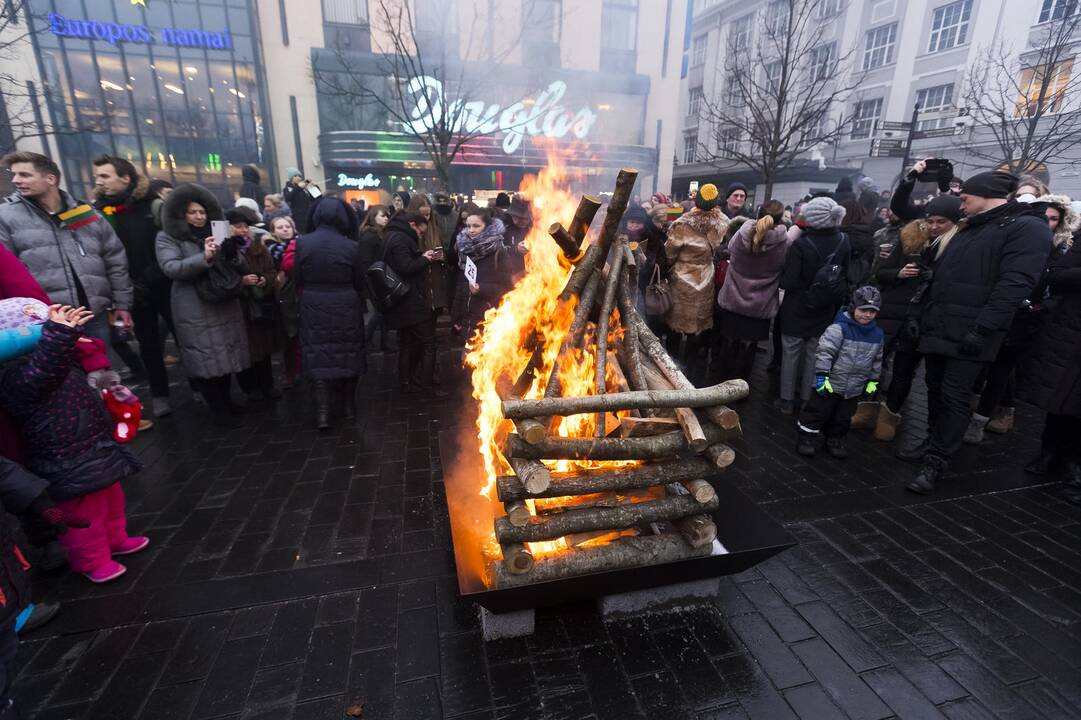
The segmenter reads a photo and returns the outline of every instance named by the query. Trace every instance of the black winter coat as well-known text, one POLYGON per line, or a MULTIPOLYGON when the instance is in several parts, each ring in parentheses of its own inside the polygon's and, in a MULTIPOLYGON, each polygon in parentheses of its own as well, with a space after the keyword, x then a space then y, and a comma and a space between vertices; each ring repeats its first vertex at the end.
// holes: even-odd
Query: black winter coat
MULTIPOLYGON (((782 333, 790 336, 808 338, 819 336, 832 322, 838 310, 836 306, 808 308, 803 299, 805 292, 812 285, 817 271, 842 242, 840 233, 836 228, 828 229, 807 229, 788 249, 780 279, 780 286, 785 292, 779 315, 782 333)), ((847 267, 848 253, 840 252, 834 260, 847 267)))
POLYGON ((429 262, 423 255, 418 237, 400 212, 389 222, 384 231, 386 243, 386 261, 389 265, 409 287, 409 291, 399 304, 384 312, 385 322, 390 329, 400 329, 431 320, 434 314, 434 308, 432 294, 428 281, 428 272, 429 262))
POLYGON ((302 234, 309 230, 309 214, 313 203, 313 199, 306 188, 298 186, 290 182, 282 190, 283 199, 290 209, 291 215, 297 227, 297 233, 302 234))
MULTIPOLYGON (((875 322, 884 330, 887 346, 909 317, 911 300, 922 282, 921 276, 903 279, 898 277, 899 271, 919 256, 918 264, 923 268, 931 269, 938 246, 930 246, 930 239, 919 221, 914 221, 905 226, 900 232, 901 239, 894 245, 888 258, 877 268, 874 279, 881 292, 881 307, 875 322)), ((918 319, 918 312, 912 315, 918 319)))
POLYGON ((251 164, 247 164, 242 167, 241 171, 243 182, 238 196, 242 198, 249 198, 255 200, 261 212, 264 205, 264 200, 267 193, 262 186, 261 174, 256 166, 251 164))
POLYGON ((311 214, 313 229, 296 240, 294 274, 300 297, 300 340, 302 352, 302 367, 308 376, 316 380, 330 380, 356 377, 366 371, 364 339, 364 269, 356 240, 357 220, 352 210, 340 198, 318 198, 311 214))
POLYGON ((6 627, 31 600, 27 572, 28 566, 18 545, 20 534, 17 521, 9 514, 23 514, 35 500, 45 492, 48 485, 44 480, 35 476, 13 461, 0 457, 0 627, 6 627))
POLYGON ((115 198, 100 196, 95 200, 94 207, 106 216, 124 247, 128 262, 128 268, 135 292, 135 303, 149 301, 148 293, 151 286, 164 285, 168 287, 169 281, 162 272, 156 257, 156 237, 159 229, 153 209, 153 198, 148 195, 149 181, 140 175, 132 186, 122 196, 115 198), (106 207, 119 208, 106 214, 106 207), (119 211, 121 204, 125 208, 119 211))
POLYGON ((1052 308, 1039 336, 1035 350, 1025 369, 1021 390, 1021 396, 1049 413, 1076 417, 1081 416, 1081 244, 1074 244, 1066 254, 1053 261, 1047 276, 1048 286, 1052 294, 1052 308))
MULTIPOLYGON (((367 273, 368 268, 375 262, 382 259, 383 245, 383 235, 373 230, 369 229, 360 233, 358 241, 358 249, 362 272, 367 273)), ((367 299, 369 295, 367 284, 365 284, 365 290, 364 294, 367 299)))
POLYGON ((912 203, 911 196, 916 181, 909 179, 906 175, 899 183, 891 198, 890 209, 902 222, 907 222, 924 217, 925 212, 922 208, 912 203))
POLYGON ((1052 234, 1041 211, 1011 200, 1005 204, 967 219, 966 224, 954 236, 938 261, 930 286, 928 302, 922 313, 919 350, 924 353, 987 362, 994 360, 1018 309, 1030 295, 1042 275, 1052 248, 1052 234), (978 328, 987 337, 979 356, 963 356, 959 351, 960 344, 968 330, 978 328))
POLYGON ((870 224, 858 224, 854 225, 844 225, 840 229, 848 239, 851 251, 849 271, 849 280, 853 290, 867 284, 871 279, 871 270, 876 250, 872 230, 870 224))

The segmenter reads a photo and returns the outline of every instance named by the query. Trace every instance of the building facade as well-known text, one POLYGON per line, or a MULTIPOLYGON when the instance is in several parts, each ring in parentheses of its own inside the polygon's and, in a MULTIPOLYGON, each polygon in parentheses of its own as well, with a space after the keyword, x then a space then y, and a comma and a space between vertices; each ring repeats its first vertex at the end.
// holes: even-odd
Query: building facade
MULTIPOLYGON (((1040 30, 1078 8, 1068 0, 834 0, 822 0, 822 17, 815 20, 822 48, 848 60, 862 80, 846 102, 831 109, 830 120, 844 129, 836 140, 808 150, 804 158, 780 173, 773 195, 790 203, 809 191, 832 188, 839 178, 861 172, 875 179, 879 186, 888 187, 900 176, 908 131, 915 105, 919 106, 910 158, 947 157, 961 177, 994 166, 988 159, 974 156, 966 149, 977 143, 987 152, 995 152, 994 139, 966 118, 964 95, 966 72, 978 63, 982 53, 993 47, 1006 47, 1023 58, 1040 30)), ((676 193, 685 192, 692 182, 708 179, 721 182, 739 178, 754 186, 757 179, 747 168, 722 160, 703 162, 702 138, 709 132, 695 107, 725 91, 724 60, 727 45, 751 33, 786 3, 773 1, 697 0, 693 16, 689 70, 681 85, 680 116, 683 120, 673 184, 676 193)), ((1046 169, 1054 189, 1073 195, 1081 193, 1081 152, 1066 161, 1046 169)), ((724 145, 723 131, 705 141, 724 145)), ((1075 102, 1067 102, 1061 111, 1077 112, 1075 102)), ((1056 79, 1067 84, 1072 66, 1056 79)))
POLYGON ((448 66, 430 74, 448 99, 482 104, 486 112, 515 110, 511 120, 467 142, 452 167, 450 190, 471 194, 516 188, 524 175, 545 166, 549 150, 557 152, 582 190, 605 190, 620 167, 638 167, 640 193, 669 188, 675 148, 680 71, 689 19, 688 0, 514 0, 496 3, 486 0, 164 0, 27 0, 25 12, 0 37, 0 76, 9 80, 3 103, 10 120, 0 128, 0 144, 47 153, 60 161, 66 186, 82 197, 90 194, 92 158, 104 153, 126 157, 153 178, 206 184, 228 202, 239 188, 243 164, 259 166, 267 189, 282 187, 286 168, 295 167, 328 192, 437 188, 435 168, 421 143, 379 109, 325 90, 315 76, 344 59, 351 79, 376 85, 387 82, 387 29, 377 21, 383 5, 406 8, 416 25, 420 58, 448 66))

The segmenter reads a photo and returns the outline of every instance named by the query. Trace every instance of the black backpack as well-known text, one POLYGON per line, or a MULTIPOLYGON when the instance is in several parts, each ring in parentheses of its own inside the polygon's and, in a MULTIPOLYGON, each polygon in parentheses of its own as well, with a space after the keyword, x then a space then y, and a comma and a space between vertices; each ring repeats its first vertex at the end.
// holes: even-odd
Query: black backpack
MULTIPOLYGON (((846 271, 846 265, 836 262, 836 257, 847 258, 850 253, 848 240, 846 235, 842 233, 838 244, 835 249, 816 270, 812 283, 805 293, 803 298, 805 306, 810 309, 820 309, 828 307, 836 307, 847 301, 849 293, 849 283, 846 271)), ((812 240, 811 245, 818 255, 818 249, 812 240)))

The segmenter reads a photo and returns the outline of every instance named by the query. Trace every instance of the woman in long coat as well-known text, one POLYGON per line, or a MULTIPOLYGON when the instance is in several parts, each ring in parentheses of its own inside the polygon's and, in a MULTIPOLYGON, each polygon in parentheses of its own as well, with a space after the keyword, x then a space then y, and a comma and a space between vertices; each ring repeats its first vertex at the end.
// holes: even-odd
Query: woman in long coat
POLYGON ((208 271, 213 262, 226 262, 219 246, 211 238, 211 221, 223 219, 221 205, 210 191, 198 184, 183 184, 176 188, 165 202, 162 215, 162 230, 156 237, 156 255, 164 275, 172 280, 171 303, 176 336, 185 371, 206 400, 214 415, 215 422, 222 425, 238 425, 237 410, 230 401, 231 376, 250 366, 249 351, 242 308, 238 298, 219 303, 206 303, 200 297, 195 286, 197 279, 208 271))
POLYGON ((309 231, 295 241, 294 275, 300 298, 300 336, 303 370, 313 381, 316 410, 316 426, 321 429, 329 427, 329 398, 332 384, 336 385, 335 393, 344 399, 344 416, 348 419, 355 417, 355 396, 358 377, 366 371, 364 327, 364 307, 365 289, 364 266, 357 242, 358 220, 352 209, 339 198, 321 197, 312 205, 308 220, 309 231))

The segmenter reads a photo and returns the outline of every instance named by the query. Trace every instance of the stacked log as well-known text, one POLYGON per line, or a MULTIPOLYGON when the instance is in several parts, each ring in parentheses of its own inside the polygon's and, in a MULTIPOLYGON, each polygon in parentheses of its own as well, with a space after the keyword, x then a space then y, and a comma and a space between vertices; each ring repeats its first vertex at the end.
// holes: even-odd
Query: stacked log
POLYGON ((709 513, 719 505, 718 493, 709 480, 732 464, 735 454, 728 442, 741 434, 738 414, 729 405, 747 396, 747 382, 734 380, 703 388, 694 387, 635 309, 637 271, 627 239, 617 233, 638 172, 624 169, 620 173, 601 230, 583 247, 590 224, 601 203, 585 195, 569 225, 554 222, 548 232, 573 268, 558 300, 574 313, 548 378, 542 378, 543 398, 521 398, 539 370, 542 347, 530 329, 523 329, 532 358, 513 387, 501 395, 503 417, 515 426, 500 449, 513 474, 496 478, 496 490, 507 514, 494 520, 494 529, 504 557, 493 571, 496 587, 512 587, 585 573, 648 565, 711 554, 718 531, 709 513), (560 362, 571 349, 595 354, 594 395, 565 397, 559 378, 560 362), (561 417, 595 414, 596 437, 561 437, 553 433, 561 417), (610 467, 569 472, 552 472, 556 461, 617 463, 610 467), (534 543, 554 543, 561 549, 538 552, 534 543), (607 427, 613 416, 620 427, 607 427))

